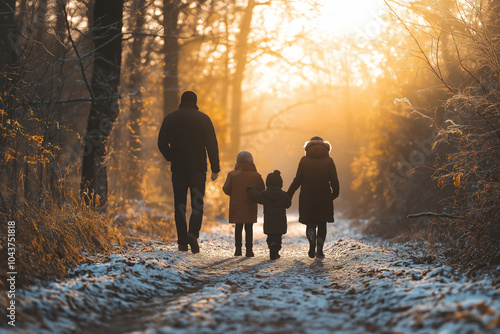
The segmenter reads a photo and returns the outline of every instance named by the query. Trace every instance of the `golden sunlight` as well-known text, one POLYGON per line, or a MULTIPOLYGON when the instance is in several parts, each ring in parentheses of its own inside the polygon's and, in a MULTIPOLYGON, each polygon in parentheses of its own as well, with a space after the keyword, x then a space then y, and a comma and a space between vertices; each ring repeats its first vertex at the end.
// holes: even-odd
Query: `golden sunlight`
POLYGON ((322 14, 319 20, 320 29, 330 33, 337 33, 357 31, 364 31, 365 29, 364 25, 368 24, 376 18, 377 10, 380 6, 381 1, 377 0, 322 0, 322 14))
POLYGON ((289 62, 298 66, 287 67, 276 62, 273 56, 265 55, 252 62, 253 68, 252 73, 259 83, 251 89, 257 92, 263 92, 281 95, 283 87, 292 90, 304 84, 304 78, 314 81, 323 80, 327 76, 326 81, 335 84, 340 84, 344 79, 343 75, 348 71, 350 76, 350 85, 357 85, 374 80, 381 72, 378 66, 381 62, 380 55, 370 41, 377 39, 387 26, 382 17, 383 9, 383 0, 318 0, 316 10, 311 10, 310 3, 299 1, 292 3, 299 12, 312 14, 294 18, 280 27, 277 23, 279 22, 274 13, 267 7, 263 7, 261 14, 265 19, 267 28, 271 30, 275 26, 281 31, 277 36, 277 41, 287 46, 281 49, 281 55, 289 62), (307 41, 289 43, 302 33, 307 34, 307 41), (354 44, 355 51, 350 50, 354 44))

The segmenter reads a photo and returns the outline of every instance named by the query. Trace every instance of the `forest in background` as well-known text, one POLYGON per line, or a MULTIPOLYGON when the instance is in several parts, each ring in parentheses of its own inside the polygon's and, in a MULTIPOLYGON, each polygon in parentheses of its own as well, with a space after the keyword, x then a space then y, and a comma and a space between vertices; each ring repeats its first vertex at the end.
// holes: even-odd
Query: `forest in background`
MULTIPOLYGON (((250 150, 262 175, 280 168, 286 188, 292 180, 306 141, 316 134, 331 142, 341 184, 341 196, 335 203, 337 213, 356 222, 363 222, 367 233, 427 241, 438 252, 445 250, 451 262, 473 267, 500 263, 500 115, 499 108, 500 43, 500 1, 427 0, 415 1, 377 1, 367 20, 354 25, 324 27, 329 1, 181 0, 51 0, 47 1, 9 0, 0 2, 0 125, 0 207, 2 240, 7 237, 6 221, 16 221, 19 249, 25 255, 22 270, 26 277, 65 272, 67 267, 85 260, 85 254, 110 251, 117 244, 124 244, 130 229, 135 235, 150 234, 166 238, 172 234, 172 196, 168 166, 156 149, 157 132, 164 116, 178 107, 179 94, 188 89, 198 93, 200 109, 210 116, 217 131, 223 168, 219 180, 207 184, 207 215, 211 221, 227 216, 227 199, 220 189, 240 150, 250 150)), ((1 253, 7 250, 3 241, 1 253)))

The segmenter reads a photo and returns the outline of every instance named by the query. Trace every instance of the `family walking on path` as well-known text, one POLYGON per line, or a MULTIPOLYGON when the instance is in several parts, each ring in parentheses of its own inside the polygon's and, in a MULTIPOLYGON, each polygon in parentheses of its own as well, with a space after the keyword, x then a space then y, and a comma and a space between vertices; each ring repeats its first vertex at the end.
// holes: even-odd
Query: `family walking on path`
MULTIPOLYGON (((264 208, 264 231, 272 260, 279 258, 282 237, 287 231, 286 209, 290 207, 293 196, 300 186, 299 205, 299 222, 306 224, 306 235, 310 245, 308 253, 309 257, 324 258, 323 250, 327 229, 327 223, 334 221, 334 213, 333 200, 339 196, 339 183, 335 165, 330 155, 331 145, 318 136, 311 138, 304 146, 305 154, 300 161, 295 178, 286 192, 282 190, 283 184, 280 171, 276 170, 267 175, 265 184, 254 163, 253 157, 250 152, 242 151, 237 155, 235 169, 228 174, 222 191, 230 197, 229 222, 235 224, 235 256, 242 256, 242 231, 245 230, 245 255, 253 258, 253 225, 257 220, 257 203, 262 204, 264 208)), ((199 252, 198 238, 202 223, 208 155, 212 172, 211 179, 215 181, 220 171, 218 144, 214 128, 209 116, 200 111, 197 105, 197 95, 191 91, 187 91, 182 94, 179 108, 165 117, 159 132, 158 145, 160 151, 166 160, 171 162, 172 182, 174 194, 175 220, 178 238, 178 247, 180 251, 188 251, 188 244, 194 254, 199 252), (188 188, 190 192, 192 212, 188 224, 186 218, 187 194, 188 188)))

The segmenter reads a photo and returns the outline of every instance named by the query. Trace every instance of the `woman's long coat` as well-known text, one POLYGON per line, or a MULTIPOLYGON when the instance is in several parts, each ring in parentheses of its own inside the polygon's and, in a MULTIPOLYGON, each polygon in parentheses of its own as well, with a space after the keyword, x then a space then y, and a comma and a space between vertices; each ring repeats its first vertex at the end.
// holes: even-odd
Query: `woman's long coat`
POLYGON ((339 196, 339 183, 335 165, 333 159, 329 156, 330 148, 330 144, 321 140, 312 140, 306 144, 305 149, 306 154, 301 160, 298 167, 296 175, 288 190, 288 194, 292 197, 296 190, 301 187, 299 199, 299 222, 306 224, 315 224, 334 221, 334 213, 333 200, 339 196))
POLYGON ((229 215, 229 222, 242 224, 245 223, 255 223, 257 220, 257 203, 251 200, 247 195, 246 188, 250 186, 260 191, 264 190, 265 186, 262 177, 257 171, 255 165, 252 163, 237 163, 234 170, 229 173, 223 187, 223 190, 225 194, 230 196, 229 215))

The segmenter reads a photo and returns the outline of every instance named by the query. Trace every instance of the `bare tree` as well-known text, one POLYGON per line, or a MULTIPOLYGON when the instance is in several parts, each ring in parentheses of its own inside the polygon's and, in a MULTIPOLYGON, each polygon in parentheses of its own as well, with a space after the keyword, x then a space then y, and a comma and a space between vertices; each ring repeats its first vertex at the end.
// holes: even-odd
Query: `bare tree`
POLYGON ((91 86, 89 90, 92 98, 90 113, 88 119, 87 131, 85 135, 85 148, 82 165, 81 191, 87 203, 92 204, 99 208, 104 208, 107 202, 108 188, 106 165, 106 146, 113 124, 119 113, 118 102, 118 87, 120 80, 122 41, 121 36, 123 9, 123 0, 96 0, 94 10, 94 25, 93 29, 95 48, 93 73, 91 86))
POLYGON ((231 145, 233 152, 237 152, 240 146, 241 126, 242 90, 242 84, 244 79, 244 75, 248 54, 248 37, 251 31, 251 25, 254 9, 257 4, 254 0, 249 0, 244 10, 240 23, 239 32, 237 38, 237 44, 235 56, 236 67, 233 75, 232 86, 231 130, 231 145))
POLYGON ((164 0, 163 9, 163 31, 164 35, 163 40, 164 69, 163 88, 164 110, 164 115, 175 110, 178 106, 179 92, 178 66, 179 60, 179 54, 180 48, 178 40, 179 36, 179 30, 178 23, 181 6, 183 6, 182 1, 176 0, 164 0))
POLYGON ((389 5, 390 10, 407 32, 414 45, 413 55, 423 61, 434 76, 438 78, 450 93, 444 105, 431 117, 424 115, 413 108, 413 113, 421 115, 433 121, 437 134, 432 138, 434 142, 433 149, 439 152, 434 177, 438 187, 452 191, 453 195, 442 199, 442 203, 450 211, 445 215, 432 213, 434 226, 438 231, 441 241, 446 241, 453 251, 452 260, 463 263, 489 262, 500 256, 500 247, 498 240, 500 233, 500 183, 497 176, 500 169, 500 117, 498 100, 500 72, 500 40, 498 36, 499 1, 480 1, 474 2, 446 1, 446 7, 436 0, 426 0, 411 8, 411 14, 421 19, 420 24, 414 24, 398 13, 396 5, 389 5), (448 39, 445 45, 450 48, 445 51, 445 59, 454 63, 444 67, 460 69, 462 76, 453 75, 462 80, 455 86, 443 69, 442 58, 443 35, 448 39), (429 39, 436 42, 425 43, 429 39))
POLYGON ((125 159, 126 173, 129 177, 127 178, 126 189, 127 198, 138 199, 142 198, 141 186, 143 174, 140 161, 142 148, 141 137, 141 121, 143 114, 144 103, 141 88, 144 83, 143 68, 142 63, 143 55, 144 37, 140 34, 144 26, 145 22, 146 0, 134 0, 132 11, 134 14, 131 19, 132 32, 134 33, 126 59, 125 64, 126 69, 129 73, 127 82, 128 88, 132 93, 129 99, 129 109, 126 128, 127 144, 128 151, 125 159))
MULTIPOLYGON (((0 4, 0 71, 3 72, 5 71, 7 66, 10 66, 14 64, 16 60, 16 55, 14 47, 16 38, 15 12, 15 8, 16 0, 9 0, 7 1, 1 1, 0 4)), ((0 83, 3 87, 3 82, 4 78, 0 78, 0 83)))

